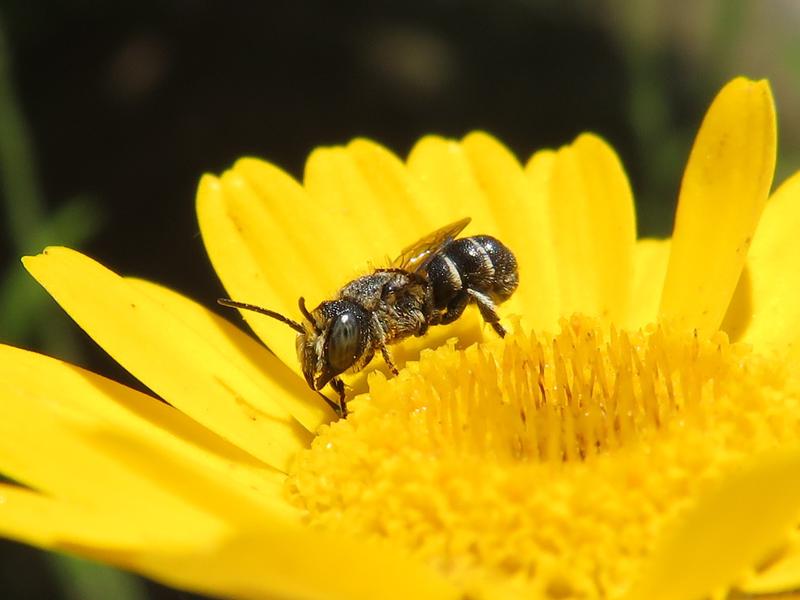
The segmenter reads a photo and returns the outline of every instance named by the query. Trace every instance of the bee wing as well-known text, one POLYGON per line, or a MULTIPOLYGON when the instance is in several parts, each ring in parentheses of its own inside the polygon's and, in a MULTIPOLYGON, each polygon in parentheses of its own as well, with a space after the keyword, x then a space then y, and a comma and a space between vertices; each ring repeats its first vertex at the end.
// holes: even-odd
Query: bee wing
POLYGON ((438 229, 402 250, 401 254, 391 263, 391 267, 405 270, 411 272, 418 272, 426 266, 434 254, 455 238, 471 221, 471 217, 467 217, 438 229))

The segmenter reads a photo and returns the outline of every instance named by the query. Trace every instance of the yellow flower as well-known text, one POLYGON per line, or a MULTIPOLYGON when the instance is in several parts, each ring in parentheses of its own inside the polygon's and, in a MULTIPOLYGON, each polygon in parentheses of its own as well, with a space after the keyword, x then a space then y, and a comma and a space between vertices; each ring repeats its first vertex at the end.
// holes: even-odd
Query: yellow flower
POLYGON ((767 83, 735 79, 720 92, 702 124, 684 175, 672 240, 637 240, 630 187, 613 149, 589 134, 557 151, 539 151, 523 168, 495 139, 478 132, 457 143, 429 136, 418 143, 405 163, 365 139, 311 153, 302 186, 270 164, 245 158, 220 177, 204 176, 198 192, 198 215, 209 255, 231 297, 295 316, 298 295, 315 305, 352 278, 423 235, 465 215, 473 218, 465 234, 494 234, 514 250, 520 264, 520 287, 499 310, 514 332, 501 341, 471 309, 458 322, 392 348, 401 375, 388 378, 380 361, 350 378, 352 415, 340 421, 300 377, 292 332, 285 325, 252 312, 242 316, 274 354, 207 309, 157 284, 117 276, 85 256, 60 247, 26 259, 24 265, 81 327, 166 404, 68 364, 7 346, 0 347, 0 471, 26 487, 0 485, 0 534, 35 545, 91 557, 188 589, 232 597, 403 598, 697 598, 737 588, 753 594, 800 588, 800 542, 792 535, 800 521, 800 395, 798 387, 800 173, 786 181, 768 201, 777 147, 773 101, 767 83))

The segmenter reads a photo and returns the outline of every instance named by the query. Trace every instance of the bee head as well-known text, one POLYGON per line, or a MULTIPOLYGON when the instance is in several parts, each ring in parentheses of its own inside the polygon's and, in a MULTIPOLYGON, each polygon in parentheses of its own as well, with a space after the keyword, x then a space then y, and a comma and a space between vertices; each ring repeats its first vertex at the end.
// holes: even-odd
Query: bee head
POLYGON ((298 305, 305 319, 304 323, 299 323, 277 312, 255 305, 224 298, 219 299, 218 303, 224 306, 256 312, 285 323, 297 332, 296 349, 306 381, 313 390, 320 390, 334 377, 347 370, 365 357, 369 348, 369 315, 362 306, 346 300, 325 301, 310 313, 306 308, 304 299, 300 297, 298 305))
POLYGON ((369 315, 360 305, 346 300, 325 301, 310 313, 306 310, 304 300, 300 298, 300 309, 306 318, 304 333, 297 337, 297 353, 306 380, 311 389, 320 390, 334 377, 346 371, 359 361, 368 349, 369 315))

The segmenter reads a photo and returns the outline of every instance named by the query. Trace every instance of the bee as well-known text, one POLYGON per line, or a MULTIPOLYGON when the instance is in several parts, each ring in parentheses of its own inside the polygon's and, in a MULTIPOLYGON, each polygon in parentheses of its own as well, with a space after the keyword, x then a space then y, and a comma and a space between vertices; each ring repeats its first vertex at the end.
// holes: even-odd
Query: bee
POLYGON ((464 218, 437 230, 409 246, 386 268, 379 268, 344 285, 332 300, 323 301, 311 311, 307 309, 304 298, 299 298, 298 305, 304 321, 298 322, 269 309, 229 299, 218 299, 221 305, 260 313, 281 321, 297 332, 296 349, 305 379, 310 388, 319 392, 329 383, 338 396, 338 407, 322 395, 343 417, 347 415, 344 383, 339 376, 346 371, 357 372, 364 368, 379 351, 393 375, 399 374, 388 347, 410 336, 423 336, 430 326, 448 324, 459 318, 469 304, 476 304, 484 320, 502 337, 506 334, 495 307, 510 298, 518 286, 518 265, 514 254, 496 238, 486 235, 456 238, 472 219, 464 218))

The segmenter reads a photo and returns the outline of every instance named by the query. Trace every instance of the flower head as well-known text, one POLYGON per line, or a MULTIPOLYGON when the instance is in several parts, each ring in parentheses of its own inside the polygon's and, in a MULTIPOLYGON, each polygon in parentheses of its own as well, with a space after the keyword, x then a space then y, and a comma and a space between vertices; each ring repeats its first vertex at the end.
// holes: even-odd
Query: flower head
POLYGON ((796 364, 800 331, 796 229, 800 221, 800 175, 793 176, 769 199, 776 147, 774 109, 768 84, 736 79, 720 92, 702 124, 684 175, 672 240, 637 240, 631 191, 617 156, 601 139, 587 134, 557 151, 539 151, 523 166, 494 138, 477 132, 458 142, 432 137, 421 139, 405 162, 365 139, 312 153, 302 185, 269 163, 244 158, 220 177, 204 176, 198 192, 198 216, 207 250, 230 296, 294 317, 299 295, 315 306, 355 276, 382 264, 415 239, 465 215, 473 219, 465 235, 492 234, 513 249, 519 264, 520 288, 499 310, 511 334, 500 340, 471 309, 459 320, 391 348, 401 374, 390 377, 380 358, 347 379, 352 415, 340 421, 306 384, 296 357, 294 334, 285 324, 252 312, 242 315, 271 352, 207 309, 158 285, 118 276, 78 253, 58 247, 24 261, 29 271, 101 346, 167 404, 56 360, 2 346, 1 380, 7 401, 0 404, 0 470, 28 487, 0 486, 0 533, 40 546, 75 552, 144 573, 176 585, 225 596, 392 597, 693 598, 737 587, 752 592, 800 588, 800 545, 791 535, 800 520, 800 401, 796 364))

